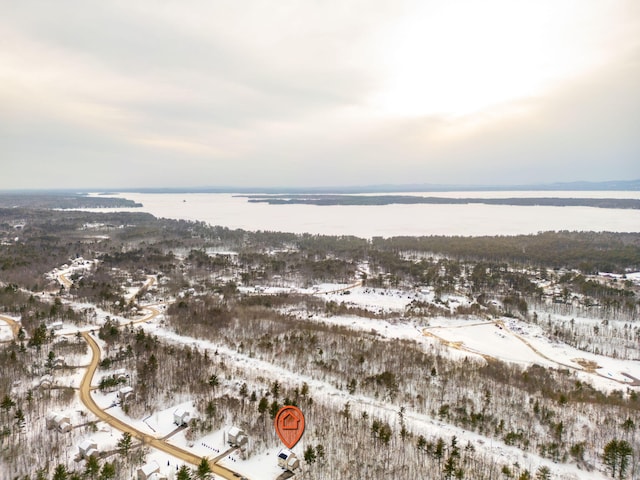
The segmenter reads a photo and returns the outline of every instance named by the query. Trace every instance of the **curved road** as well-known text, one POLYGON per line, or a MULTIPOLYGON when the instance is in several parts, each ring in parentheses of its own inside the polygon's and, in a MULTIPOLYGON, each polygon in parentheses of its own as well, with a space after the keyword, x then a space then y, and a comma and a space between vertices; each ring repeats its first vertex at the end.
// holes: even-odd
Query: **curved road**
MULTIPOLYGON (((135 428, 121 420, 107 413, 97 405, 91 395, 91 384, 101 358, 100 348, 94 338, 87 332, 82 332, 81 336, 85 339, 92 351, 92 358, 80 386, 80 398, 84 405, 100 419, 118 430, 131 434, 132 438, 138 439, 145 444, 169 454, 193 465, 199 465, 203 457, 194 454, 188 451, 147 434, 135 428)), ((212 473, 228 480, 236 480, 240 476, 233 471, 209 461, 212 473)), ((139 323, 148 321, 159 315, 160 311, 152 306, 145 306, 149 314, 133 323, 139 323)), ((74 284, 64 274, 60 274, 58 279, 68 289, 74 284)), ((155 278, 150 278, 145 286, 153 285, 155 278)), ((14 326, 14 320, 10 325, 14 326)))
MULTIPOLYGON (((197 465, 201 462, 202 458, 190 452, 144 433, 136 429, 119 419, 110 415, 101 409, 95 402, 91 395, 91 383, 100 360, 100 350, 98 345, 94 338, 86 331, 81 334, 92 350, 92 360, 82 380, 80 388, 80 397, 85 406, 99 418, 120 431, 130 433, 132 437, 141 441, 147 445, 167 453, 186 462, 197 465)), ((234 472, 226 468, 210 462, 211 469, 214 474, 229 480, 237 480, 238 476, 234 475, 234 472)))

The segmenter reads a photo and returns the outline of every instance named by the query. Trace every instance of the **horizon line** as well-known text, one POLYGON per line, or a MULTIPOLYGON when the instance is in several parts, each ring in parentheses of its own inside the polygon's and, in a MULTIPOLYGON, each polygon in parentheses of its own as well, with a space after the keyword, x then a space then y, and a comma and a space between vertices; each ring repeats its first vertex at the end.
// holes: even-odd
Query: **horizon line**
POLYGON ((30 188, 0 189, 0 193, 5 194, 49 193, 66 194, 99 193, 104 194, 125 193, 275 193, 375 193, 453 191, 494 191, 553 190, 560 191, 583 190, 640 190, 640 179, 630 180, 579 181, 524 184, 504 184, 500 185, 480 184, 455 184, 433 183, 405 184, 379 184, 365 185, 304 187, 298 186, 251 187, 231 186, 218 186, 138 187, 82 188, 30 188))

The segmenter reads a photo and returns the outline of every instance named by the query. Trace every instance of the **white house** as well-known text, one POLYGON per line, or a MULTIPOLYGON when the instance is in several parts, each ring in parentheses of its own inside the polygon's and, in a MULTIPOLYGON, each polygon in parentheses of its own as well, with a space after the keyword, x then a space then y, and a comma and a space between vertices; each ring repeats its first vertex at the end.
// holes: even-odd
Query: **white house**
POLYGON ((155 460, 144 465, 137 470, 137 480, 150 480, 157 473, 159 477, 160 470, 160 466, 155 460))
POLYGON ((233 426, 228 433, 228 443, 232 446, 237 447, 241 447, 245 445, 248 441, 248 437, 242 430, 237 427, 233 426))
POLYGON ((118 399, 122 402, 126 400, 132 396, 134 391, 132 387, 129 386, 121 388, 118 392, 118 399))
POLYGON ((46 420, 46 424, 48 429, 55 429, 61 432, 65 433, 71 431, 72 427, 69 416, 54 412, 52 412, 47 415, 46 420))
POLYGON ((281 449, 277 455, 278 461, 278 466, 286 470, 292 471, 292 472, 299 468, 300 464, 299 460, 293 452, 287 449, 281 449))
POLYGON ((173 414, 174 418, 174 424, 178 425, 179 426, 187 425, 191 418, 190 413, 184 409, 182 408, 177 408, 174 412, 173 414))
POLYGON ((87 439, 78 446, 79 450, 79 455, 81 458, 98 457, 97 443, 91 439, 87 439))

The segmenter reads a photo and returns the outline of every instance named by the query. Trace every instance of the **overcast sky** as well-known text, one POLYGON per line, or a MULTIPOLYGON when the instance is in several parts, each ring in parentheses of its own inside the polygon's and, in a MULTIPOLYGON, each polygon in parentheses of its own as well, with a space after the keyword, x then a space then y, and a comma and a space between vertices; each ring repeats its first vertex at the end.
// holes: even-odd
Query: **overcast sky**
POLYGON ((225 186, 322 186, 424 183, 522 184, 554 181, 640 179, 640 0, 410 0, 132 1, 0 0, 0 189, 225 186))

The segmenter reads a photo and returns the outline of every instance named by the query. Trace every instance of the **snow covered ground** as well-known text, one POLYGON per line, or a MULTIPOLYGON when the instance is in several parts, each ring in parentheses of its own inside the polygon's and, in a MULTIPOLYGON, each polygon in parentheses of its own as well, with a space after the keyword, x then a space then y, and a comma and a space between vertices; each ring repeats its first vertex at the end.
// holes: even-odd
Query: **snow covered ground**
MULTIPOLYGON (((385 338, 411 339, 428 345, 439 345, 454 358, 469 355, 487 356, 522 365, 538 364, 580 370, 579 376, 602 390, 612 390, 631 385, 632 377, 640 379, 640 362, 620 360, 587 353, 546 338, 541 327, 506 317, 492 322, 482 318, 454 318, 404 319, 400 314, 396 319, 382 320, 351 316, 304 316, 307 320, 338 325, 361 331, 374 332, 385 338), (587 371, 584 366, 591 361, 592 371, 587 371)), ((366 410, 381 418, 395 418, 398 410, 393 405, 361 395, 352 395, 328 383, 243 354, 212 342, 179 335, 162 326, 162 313, 148 307, 137 320, 142 328, 167 342, 193 346, 202 350, 217 351, 225 363, 294 385, 307 382, 317 401, 343 406, 348 401, 355 413, 366 410)), ((571 464, 557 464, 499 441, 442 422, 430 416, 407 410, 405 418, 413 431, 446 437, 456 435, 461 442, 471 441, 486 453, 509 463, 517 462, 533 471, 540 465, 547 465, 561 478, 569 480, 593 480, 607 478, 598 472, 586 472, 571 464)), ((93 395, 97 403, 111 414, 137 429, 157 438, 163 438, 174 433, 167 441, 199 456, 216 457, 227 450, 224 428, 188 442, 184 431, 176 431, 172 413, 178 408, 193 410, 191 401, 175 403, 145 418, 135 419, 126 415, 117 403, 115 392, 105 394, 94 390, 93 395)), ((345 284, 322 284, 306 289, 298 288, 293 291, 317 296, 326 300, 388 313, 402 313, 412 301, 433 302, 433 293, 427 290, 419 292, 370 288, 345 284)), ((236 451, 219 462, 254 480, 271 480, 281 472, 276 463, 277 449, 268 449, 244 461, 236 451)), ((97 431, 86 436, 97 442, 99 450, 112 450, 122 434, 99 422, 97 431)), ((153 450, 147 457, 148 461, 156 460, 162 471, 170 480, 182 462, 167 454, 153 450)), ((80 368, 55 379, 58 384, 77 388, 85 370, 80 368)), ((96 312, 93 321, 98 325, 104 322, 108 314, 92 305, 76 303, 73 308, 81 309, 92 308, 96 312)), ((90 362, 88 353, 66 360, 77 367, 90 362)), ((79 330, 76 326, 64 325, 57 335, 73 334, 79 330)), ((446 300, 451 304, 468 304, 466 297, 449 296, 446 300)), ((268 288, 260 293, 292 292, 291 288, 268 288)), ((55 271, 58 279, 60 273, 71 273, 71 266, 55 271)), ((67 409, 75 412, 81 407, 77 401, 67 409)), ((120 323, 129 324, 131 319, 115 317, 120 323)), ((0 336, 7 327, 0 323, 0 336)), ((95 375, 93 385, 99 383, 99 375, 95 375)), ((244 287, 248 293, 256 290, 244 287)), ((302 451, 293 450, 302 457, 302 451)))
POLYGON ((13 332, 10 326, 0 318, 0 342, 12 341, 13 337, 13 332))
POLYGON ((454 344, 453 348, 462 349, 482 355, 486 355, 504 361, 525 365, 538 364, 555 368, 568 368, 577 370, 580 378, 591 383, 597 388, 607 391, 632 385, 633 381, 629 376, 640 379, 640 362, 627 360, 615 359, 582 351, 560 342, 554 342, 545 337, 540 327, 509 318, 503 318, 498 323, 490 322, 480 323, 469 321, 467 325, 446 319, 432 321, 430 327, 424 329, 425 334, 430 334, 454 344), (585 365, 593 365, 594 368, 586 368, 585 365))
MULTIPOLYGON (((397 416, 397 407, 359 394, 352 395, 327 383, 239 353, 205 340, 195 340, 190 337, 181 336, 154 325, 143 325, 144 329, 167 341, 195 346, 199 349, 216 350, 226 364, 232 364, 250 370, 258 375, 276 377, 284 383, 294 385, 304 382, 308 384, 316 400, 342 406, 348 401, 352 407, 352 413, 357 416, 362 410, 391 421, 397 416)), ((500 441, 442 422, 430 416, 409 411, 405 412, 405 419, 414 432, 440 436, 447 438, 455 435, 463 445, 469 440, 475 445, 480 445, 479 450, 509 463, 518 463, 534 471, 541 465, 546 465, 566 480, 577 480, 582 479, 599 480, 607 477, 597 472, 586 472, 571 464, 558 464, 500 441)), ((266 469, 270 468, 273 452, 269 451, 247 461, 237 460, 233 465, 233 469, 243 473, 253 480, 266 480, 274 478, 266 469)), ((394 336, 420 338, 421 334, 414 326, 386 324, 378 331, 382 334, 390 337, 394 336)), ((340 324, 352 321, 351 326, 364 327, 367 322, 382 323, 376 320, 352 319, 345 317, 330 317, 328 321, 340 324)), ((459 329, 457 325, 451 329, 459 329)))
MULTIPOLYGON (((211 460, 227 453, 218 463, 254 480, 276 478, 282 471, 277 465, 277 456, 278 449, 269 449, 244 461, 240 452, 232 449, 226 441, 227 433, 231 426, 215 431, 191 441, 187 440, 184 429, 180 429, 174 422, 174 412, 178 409, 183 409, 197 416, 192 402, 188 401, 176 404, 140 419, 134 419, 125 414, 117 401, 117 392, 105 393, 95 391, 92 395, 98 405, 110 414, 149 436, 160 439, 165 438, 168 443, 175 445, 200 457, 206 457, 211 460)), ((184 462, 166 453, 154 450, 151 454, 147 456, 147 461, 157 461, 160 467, 161 473, 171 478, 184 462)), ((89 437, 98 443, 98 450, 108 450, 113 448, 115 433, 117 442, 121 435, 107 427, 103 435, 92 435, 89 437)), ((301 457, 303 452, 293 449, 301 457)))

